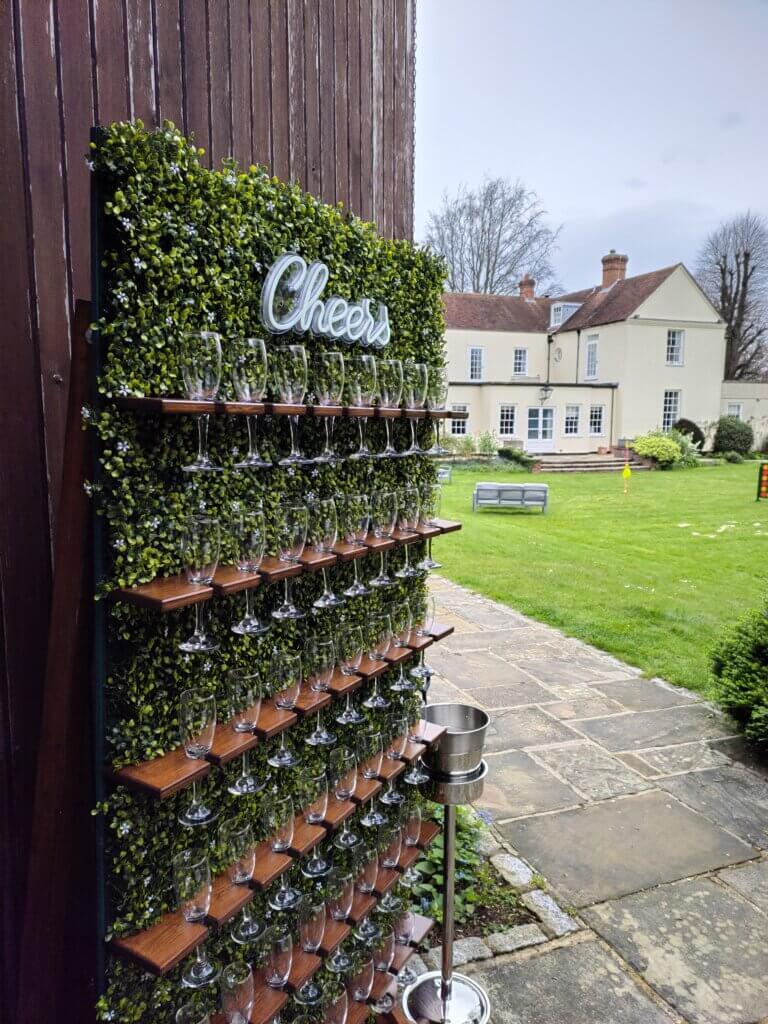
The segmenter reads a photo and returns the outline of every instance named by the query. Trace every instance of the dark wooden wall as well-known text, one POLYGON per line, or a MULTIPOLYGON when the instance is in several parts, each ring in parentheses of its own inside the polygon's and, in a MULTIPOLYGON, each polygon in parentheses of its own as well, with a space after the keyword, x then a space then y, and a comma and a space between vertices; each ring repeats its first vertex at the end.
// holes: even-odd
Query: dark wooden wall
POLYGON ((0 217, 0 388, 0 680, 0 878, 4 947, 0 1006, 8 1007, 13 996, 15 944, 32 816, 53 565, 53 543, 61 485, 75 300, 90 297, 89 174, 85 164, 91 124, 137 117, 149 125, 168 119, 195 136, 213 167, 230 154, 242 163, 264 163, 283 179, 294 179, 327 202, 342 201, 387 236, 412 236, 415 0, 0 0, 1 76, 0 217))

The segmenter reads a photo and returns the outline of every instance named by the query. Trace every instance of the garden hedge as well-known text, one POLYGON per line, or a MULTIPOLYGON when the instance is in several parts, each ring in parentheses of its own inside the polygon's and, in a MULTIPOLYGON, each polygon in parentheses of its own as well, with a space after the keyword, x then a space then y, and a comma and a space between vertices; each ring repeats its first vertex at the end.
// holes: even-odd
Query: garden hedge
POLYGON ((747 456, 754 445, 754 432, 749 424, 734 416, 722 416, 718 421, 713 443, 713 452, 720 453, 733 451, 747 456))
MULTIPOLYGON (((366 295, 387 303, 393 333, 386 356, 444 364, 442 294, 445 270, 441 259, 407 241, 382 239, 372 225, 271 176, 260 166, 241 170, 230 160, 214 172, 200 165, 200 150, 170 124, 148 132, 138 120, 105 128, 90 157, 100 198, 101 308, 96 330, 101 362, 97 404, 83 413, 100 440, 100 473, 89 487, 104 523, 106 562, 98 594, 182 571, 179 547, 180 526, 187 514, 203 509, 225 522, 234 505, 264 507, 271 541, 279 514, 288 502, 434 481, 433 463, 422 457, 300 469, 233 470, 247 443, 242 417, 211 417, 209 449, 223 473, 186 475, 180 470, 196 447, 195 426, 191 418, 135 414, 116 410, 113 397, 181 395, 177 347, 185 330, 216 329, 224 338, 223 398, 231 395, 226 337, 263 333, 259 316, 261 286, 271 261, 288 250, 327 263, 331 276, 326 292, 354 300, 366 295)), ((420 609, 425 604, 426 584, 422 576, 366 598, 349 599, 343 609, 315 612, 299 623, 277 623, 262 639, 236 636, 229 627, 242 613, 243 595, 209 601, 209 632, 221 647, 211 655, 183 655, 177 644, 192 631, 192 609, 162 615, 116 603, 106 602, 107 669, 104 687, 106 757, 113 768, 160 755, 179 744, 177 706, 180 692, 203 681, 217 690, 221 720, 228 718, 224 680, 230 667, 246 665, 264 674, 272 648, 301 651, 311 631, 334 637, 343 623, 365 625, 372 612, 408 597, 420 609)), ((206 842, 216 874, 225 868, 214 834, 192 836, 176 819, 190 797, 185 791, 160 803, 116 787, 97 809, 105 819, 109 936, 127 934, 151 924, 175 905, 171 877, 171 855, 193 842, 206 842)), ((169 1024, 178 1005, 190 997, 179 983, 180 967, 160 980, 129 964, 110 958, 99 1012, 101 1020, 169 1024)), ((302 742, 313 723, 297 723, 289 739, 306 752, 299 770, 281 772, 259 796, 234 798, 226 792, 227 779, 238 774, 239 762, 212 772, 204 784, 206 795, 221 807, 221 819, 237 813, 250 817, 260 837, 259 809, 273 792, 291 792, 299 804, 307 797, 301 781, 323 758, 302 742)), ((260 422, 262 452, 287 452, 287 423, 278 417, 260 422)), ((223 964, 244 955, 224 930, 211 929, 210 952, 223 964)), ((263 585, 253 592, 256 613, 267 616, 281 599, 281 587, 263 585)), ((321 589, 321 578, 305 575, 296 582, 296 603, 307 610, 321 589)), ((315 420, 302 425, 302 445, 316 453, 322 444, 315 420)), ((352 448, 357 436, 353 422, 339 421, 335 443, 352 448)), ((352 568, 341 565, 330 572, 337 593, 350 583, 352 568)), ((309 352, 340 347, 322 340, 287 336, 281 341, 306 343, 309 352)), ((253 751, 254 770, 266 773, 271 740, 253 751)), ((370 421, 371 439, 383 448, 383 423, 370 421)), ((368 556, 360 565, 366 577, 375 574, 378 560, 368 556)), ((396 423, 397 444, 407 447, 406 423, 396 423)), ((224 532, 222 562, 232 562, 232 550, 224 532)), ((266 899, 256 895, 255 913, 265 912, 266 899)), ((202 990, 196 998, 215 1002, 216 993, 202 990)), ((391 571, 400 567, 400 551, 390 558, 391 571)), ((392 711, 406 704, 393 693, 392 711)), ((422 441, 430 428, 421 422, 422 441)))
POLYGON ((722 707, 730 713, 748 737, 763 742, 768 741, 768 605, 750 611, 722 633, 712 650, 711 659, 715 698, 722 707))

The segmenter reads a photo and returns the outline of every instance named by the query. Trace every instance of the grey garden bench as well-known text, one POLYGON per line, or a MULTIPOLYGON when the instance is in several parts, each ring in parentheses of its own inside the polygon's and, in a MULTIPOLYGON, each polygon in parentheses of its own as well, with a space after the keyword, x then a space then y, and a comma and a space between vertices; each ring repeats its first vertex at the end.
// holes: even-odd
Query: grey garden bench
POLYGON ((481 482, 476 484, 473 494, 472 507, 473 512, 483 507, 518 508, 541 508, 545 514, 548 506, 548 485, 530 484, 505 484, 490 482, 481 482))
POLYGON ((451 483, 452 469, 448 466, 439 466, 437 472, 437 480, 441 483, 451 483))

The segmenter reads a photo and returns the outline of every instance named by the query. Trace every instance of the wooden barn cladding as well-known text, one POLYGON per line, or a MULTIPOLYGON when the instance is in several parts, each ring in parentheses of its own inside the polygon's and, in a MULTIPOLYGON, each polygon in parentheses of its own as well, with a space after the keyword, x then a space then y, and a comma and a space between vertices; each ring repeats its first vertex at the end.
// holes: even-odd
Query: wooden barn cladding
MULTIPOLYGON (((2 52, 2 142, 0 149, 2 318, 0 427, 4 440, 0 457, 0 629, 6 685, 0 692, 0 815, 9 823, 0 852, 0 873, 12 896, 2 905, 5 925, 16 919, 29 827, 52 576, 53 538, 61 487, 75 300, 90 298, 90 180, 85 162, 91 125, 140 116, 148 126, 169 119, 196 138, 211 166, 230 154, 243 164, 264 163, 281 178, 295 180, 327 202, 343 202, 387 236, 412 236, 415 0, 50 0, 11 0, 0 5, 2 52)), ((11 950, 0 973, 7 997, 13 973, 11 950)))

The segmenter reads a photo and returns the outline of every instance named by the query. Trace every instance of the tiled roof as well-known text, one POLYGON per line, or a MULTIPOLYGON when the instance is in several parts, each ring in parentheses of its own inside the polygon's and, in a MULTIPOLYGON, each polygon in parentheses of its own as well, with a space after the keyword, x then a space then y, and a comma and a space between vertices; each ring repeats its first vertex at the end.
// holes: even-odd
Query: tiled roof
POLYGON ((550 320, 550 308, 553 302, 577 302, 581 304, 571 317, 556 329, 556 333, 621 321, 628 318, 681 263, 663 269, 618 281, 605 290, 598 286, 558 296, 529 300, 518 297, 478 293, 445 293, 443 297, 447 329, 481 330, 507 332, 548 332, 550 320))
POLYGON ((582 305, 572 316, 556 329, 555 333, 623 321, 632 315, 635 311, 671 274, 679 264, 658 270, 617 281, 606 289, 597 287, 586 292, 575 293, 571 296, 558 297, 566 301, 580 301, 582 305))
POLYGON ((480 293, 445 293, 443 297, 447 328, 452 329, 481 330, 507 332, 545 332, 549 325, 551 298, 541 298, 529 300, 519 297, 480 293))

